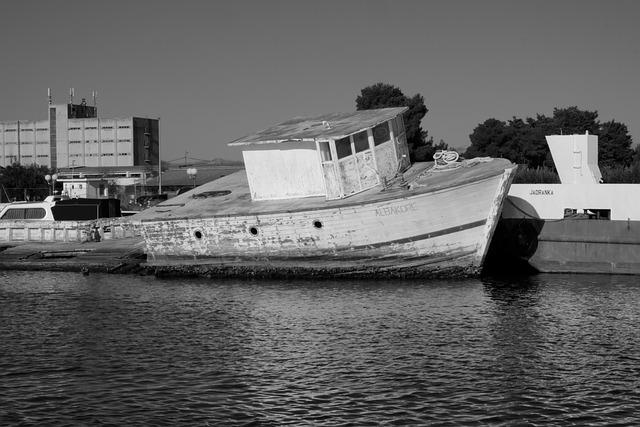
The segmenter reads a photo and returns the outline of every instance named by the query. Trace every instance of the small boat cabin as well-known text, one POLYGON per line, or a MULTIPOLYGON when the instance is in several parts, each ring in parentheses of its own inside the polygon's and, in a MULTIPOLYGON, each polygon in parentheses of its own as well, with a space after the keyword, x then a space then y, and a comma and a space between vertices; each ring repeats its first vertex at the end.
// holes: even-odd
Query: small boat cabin
POLYGON ((403 118, 403 113, 407 111, 407 107, 361 110, 349 113, 335 113, 312 116, 298 117, 262 131, 239 139, 228 144, 230 146, 241 146, 252 200, 276 200, 309 197, 325 196, 327 200, 344 198, 377 186, 385 186, 387 181, 410 166, 409 155, 403 118))
POLYGON ((120 203, 119 199, 100 199, 70 198, 66 196, 55 195, 46 197, 44 201, 34 202, 16 202, 8 204, 0 209, 0 220, 35 220, 58 221, 66 220, 71 221, 75 221, 92 220, 100 218, 110 218, 122 216, 120 208, 120 203))

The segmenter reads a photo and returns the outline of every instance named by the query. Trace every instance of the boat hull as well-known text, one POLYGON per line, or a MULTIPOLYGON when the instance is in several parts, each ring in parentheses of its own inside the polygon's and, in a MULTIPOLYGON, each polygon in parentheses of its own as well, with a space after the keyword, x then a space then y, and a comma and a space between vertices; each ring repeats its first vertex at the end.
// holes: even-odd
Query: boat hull
POLYGON ((520 219, 501 219, 498 230, 495 234, 490 257, 495 258, 494 247, 500 247, 504 249, 498 258, 505 264, 513 263, 508 254, 519 256, 538 272, 551 273, 627 274, 634 275, 640 274, 640 221, 626 220, 613 220, 581 218, 577 219, 569 218, 560 220, 520 219))
POLYGON ((147 245, 147 263, 165 274, 286 275, 430 276, 477 275, 480 271, 505 198, 512 179, 513 169, 501 167, 467 180, 458 185, 410 190, 389 190, 372 197, 362 197, 352 202, 326 203, 309 207, 292 206, 288 209, 244 214, 222 214, 200 217, 167 217, 159 219, 149 218, 141 221, 141 229, 147 245))

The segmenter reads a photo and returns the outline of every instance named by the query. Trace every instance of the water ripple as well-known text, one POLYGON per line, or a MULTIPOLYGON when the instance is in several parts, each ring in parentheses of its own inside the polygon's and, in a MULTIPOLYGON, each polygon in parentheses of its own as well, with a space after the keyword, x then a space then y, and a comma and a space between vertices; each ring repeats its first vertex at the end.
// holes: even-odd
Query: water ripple
POLYGON ((635 332, 640 289, 631 277, 543 275, 520 279, 373 283, 353 282, 158 280, 154 278, 31 272, 0 272, 0 333, 4 340, 0 357, 0 426, 138 425, 142 426, 209 425, 252 426, 310 425, 317 426, 400 426, 409 425, 458 426, 637 425, 640 421, 635 409, 640 398, 640 339, 635 332))

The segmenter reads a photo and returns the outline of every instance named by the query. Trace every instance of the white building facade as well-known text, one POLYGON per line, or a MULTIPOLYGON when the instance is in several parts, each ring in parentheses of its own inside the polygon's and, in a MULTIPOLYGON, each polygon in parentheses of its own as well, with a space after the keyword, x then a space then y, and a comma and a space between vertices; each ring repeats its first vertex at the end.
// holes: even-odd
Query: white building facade
POLYGON ((71 104, 49 105, 47 119, 32 121, 27 120, 0 122, 0 166, 7 166, 16 163, 27 165, 33 164, 46 166, 52 169, 79 167, 126 167, 153 165, 159 165, 159 120, 133 117, 127 118, 97 118, 97 107, 87 105, 84 101, 80 104, 71 104))

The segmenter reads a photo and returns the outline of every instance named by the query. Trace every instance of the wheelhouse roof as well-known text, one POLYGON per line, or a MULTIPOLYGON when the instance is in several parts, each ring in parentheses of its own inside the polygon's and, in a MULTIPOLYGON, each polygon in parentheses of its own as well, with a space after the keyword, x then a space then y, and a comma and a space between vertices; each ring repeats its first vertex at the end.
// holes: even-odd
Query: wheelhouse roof
POLYGON ((407 111, 409 107, 398 107, 369 110, 360 110, 348 113, 331 113, 312 116, 300 116, 258 132, 238 139, 228 144, 230 146, 268 144, 299 141, 300 142, 317 141, 343 138, 372 127, 389 120, 407 111))

